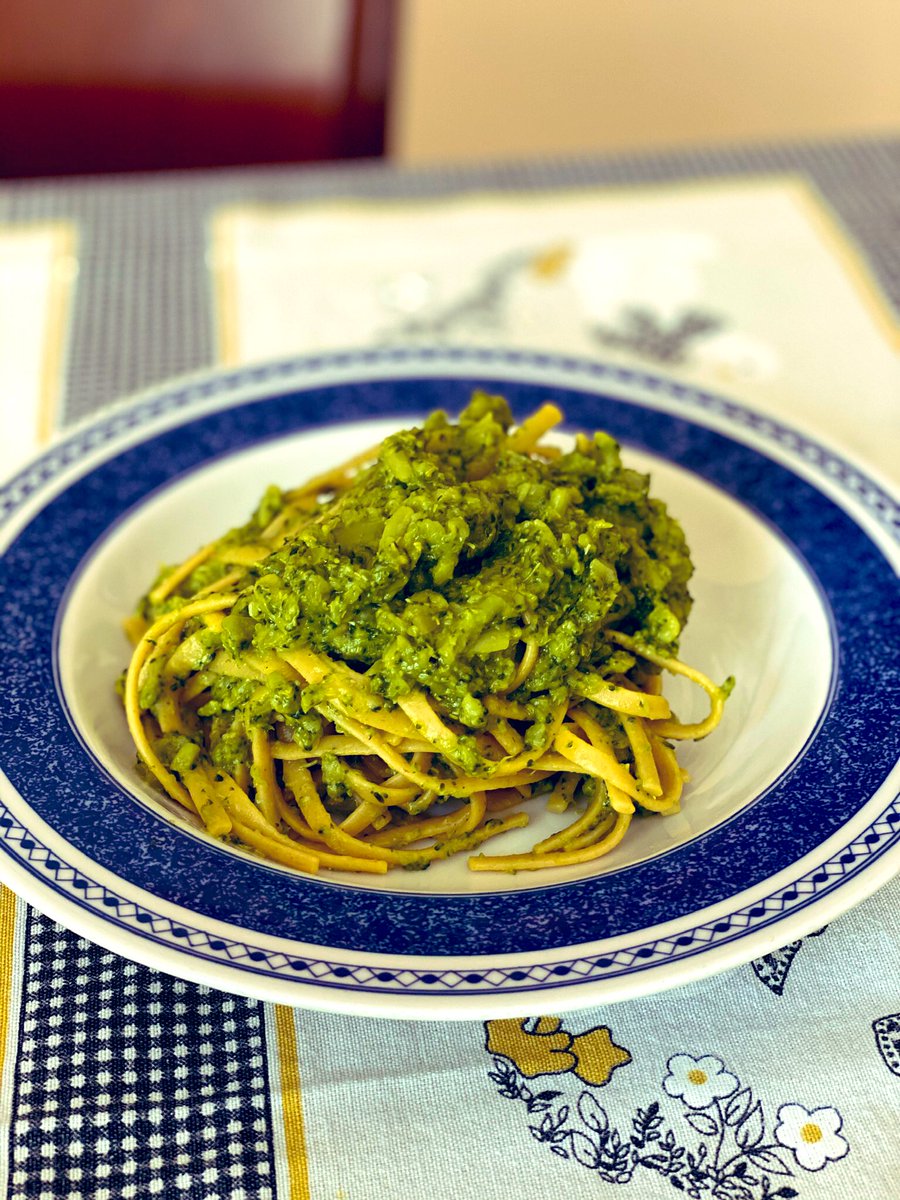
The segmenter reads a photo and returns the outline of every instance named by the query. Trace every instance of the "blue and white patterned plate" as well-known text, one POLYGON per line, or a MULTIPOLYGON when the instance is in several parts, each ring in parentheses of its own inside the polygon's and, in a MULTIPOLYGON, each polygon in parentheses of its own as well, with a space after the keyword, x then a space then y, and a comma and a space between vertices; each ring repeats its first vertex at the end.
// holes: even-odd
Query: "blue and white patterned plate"
MULTIPOLYGON (((52 917, 113 950, 177 975, 266 999, 367 1014, 435 1018, 558 1010, 660 990, 748 960, 818 928, 883 884, 900 866, 897 621, 898 503, 883 487, 820 442, 725 398, 617 367, 521 352, 394 350, 339 353, 180 380, 108 412, 55 444, 0 492, 3 696, 0 712, 0 876, 52 917), (715 676, 738 676, 722 726, 707 740, 683 751, 693 778, 680 816, 640 820, 619 849, 601 863, 536 875, 472 875, 462 862, 377 878, 303 877, 213 841, 172 810, 139 779, 113 685, 129 654, 120 623, 162 561, 173 561, 245 517, 268 482, 289 486, 436 407, 459 411, 475 385, 502 391, 520 417, 548 398, 561 405, 572 428, 606 428, 623 443, 627 460, 653 473, 653 487, 685 524, 696 562, 695 606, 682 655, 715 676)), ((692 697, 670 689, 680 716, 691 718, 692 697)), ((536 841, 549 817, 538 817, 522 843, 536 841)))

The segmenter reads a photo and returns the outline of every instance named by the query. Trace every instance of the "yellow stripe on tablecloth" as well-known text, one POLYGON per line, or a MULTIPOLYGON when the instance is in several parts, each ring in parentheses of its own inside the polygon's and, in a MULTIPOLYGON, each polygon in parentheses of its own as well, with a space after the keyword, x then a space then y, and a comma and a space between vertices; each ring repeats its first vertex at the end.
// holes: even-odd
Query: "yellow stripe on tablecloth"
POLYGON ((6 1050, 10 1013, 10 1005, 13 976, 17 897, 4 885, 0 883, 0 1086, 6 1069, 6 1050))
POLYGON ((307 1151, 305 1133, 298 1049, 294 1009, 276 1004, 272 1009, 278 1058, 282 1122, 289 1200, 310 1200, 310 1190, 307 1151))
MULTIPOLYGON (((8 1146, 12 1115, 12 1106, 23 970, 26 906, 4 885, 0 883, 0 1146, 8 1146)), ((9 1156, 0 1150, 0 1196, 7 1195, 9 1156)))

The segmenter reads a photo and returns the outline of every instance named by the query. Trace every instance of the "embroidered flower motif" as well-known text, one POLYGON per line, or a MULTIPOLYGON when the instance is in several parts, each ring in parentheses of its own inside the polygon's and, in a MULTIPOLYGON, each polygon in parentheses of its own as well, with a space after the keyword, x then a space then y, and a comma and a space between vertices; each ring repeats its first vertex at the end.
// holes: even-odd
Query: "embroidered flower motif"
POLYGON ((679 1054, 670 1058, 667 1063, 669 1074, 663 1079, 663 1086, 668 1095, 682 1099, 687 1106, 698 1109, 707 1107, 717 1100, 731 1095, 738 1086, 738 1079, 724 1069, 723 1061, 713 1055, 697 1058, 684 1054, 679 1054))
POLYGON ((630 1052, 613 1042, 607 1026, 594 1027, 574 1036, 565 1030, 560 1019, 552 1016, 539 1018, 534 1022, 521 1019, 496 1019, 485 1022, 487 1050, 508 1060, 527 1080, 542 1075, 572 1072, 583 1081, 596 1086, 603 1086, 608 1083, 615 1069, 632 1061, 630 1052))
POLYGON ((808 1171, 817 1171, 823 1168, 827 1162, 837 1160, 846 1155, 849 1149, 848 1142, 838 1133, 842 1126, 842 1117, 834 1107, 824 1107, 810 1111, 798 1103, 784 1104, 778 1110, 778 1123, 774 1130, 774 1136, 779 1143, 791 1149, 799 1165, 808 1171))
POLYGON ((668 1060, 663 1086, 667 1095, 678 1098, 686 1110, 672 1127, 658 1099, 633 1112, 629 1126, 616 1124, 601 1103, 598 1088, 609 1080, 609 1051, 631 1058, 612 1043, 606 1026, 576 1036, 568 1035, 557 1017, 529 1021, 499 1020, 486 1023, 486 1047, 494 1056, 490 1076, 503 1098, 524 1103, 530 1118, 528 1133, 558 1157, 578 1162, 607 1184, 627 1184, 654 1172, 689 1200, 788 1200, 800 1194, 790 1181, 800 1169, 815 1171, 848 1153, 847 1141, 839 1133, 843 1119, 832 1106, 810 1110, 795 1102, 780 1106, 774 1131, 761 1101, 713 1055, 676 1054, 668 1060), (590 1085, 575 1098, 571 1092, 573 1075, 590 1085), (585 1062, 585 1051, 597 1052, 599 1069, 585 1062), (534 1079, 549 1075, 551 1086, 534 1087, 534 1079), (576 1057, 579 1063, 569 1066, 565 1060, 576 1057), (545 1051, 551 1051, 548 1067, 545 1051))

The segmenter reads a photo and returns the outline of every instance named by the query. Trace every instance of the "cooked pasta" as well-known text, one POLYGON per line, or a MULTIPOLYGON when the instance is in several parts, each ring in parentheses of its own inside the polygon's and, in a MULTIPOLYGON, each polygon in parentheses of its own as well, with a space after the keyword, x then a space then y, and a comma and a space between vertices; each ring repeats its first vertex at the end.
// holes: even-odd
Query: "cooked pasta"
POLYGON ((454 854, 466 854, 472 871, 529 871, 591 862, 615 849, 640 810, 663 815, 678 812, 686 778, 672 743, 705 737, 718 723, 732 680, 720 686, 677 659, 677 641, 690 610, 690 558, 681 527, 649 493, 647 477, 622 465, 616 443, 606 434, 578 435, 568 453, 540 440, 563 416, 547 403, 516 428, 504 399, 477 391, 456 424, 439 413, 287 493, 270 486, 250 521, 161 572, 125 626, 135 645, 122 688, 128 726, 143 770, 213 836, 298 871, 339 870, 380 874, 394 867, 419 870, 454 854), (660 686, 663 671, 684 676, 708 694, 709 714, 685 725, 674 716, 660 686), (524 827, 541 804, 559 817, 563 827, 522 854, 492 853, 503 833, 524 827))

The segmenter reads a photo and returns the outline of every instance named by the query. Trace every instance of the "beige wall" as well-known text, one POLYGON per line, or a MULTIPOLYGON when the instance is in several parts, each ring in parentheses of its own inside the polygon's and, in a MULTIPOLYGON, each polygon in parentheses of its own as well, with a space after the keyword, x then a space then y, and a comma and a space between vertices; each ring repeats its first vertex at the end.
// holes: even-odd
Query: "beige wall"
POLYGON ((900 130, 900 0, 405 0, 389 145, 394 159, 405 163, 656 147, 900 130))

